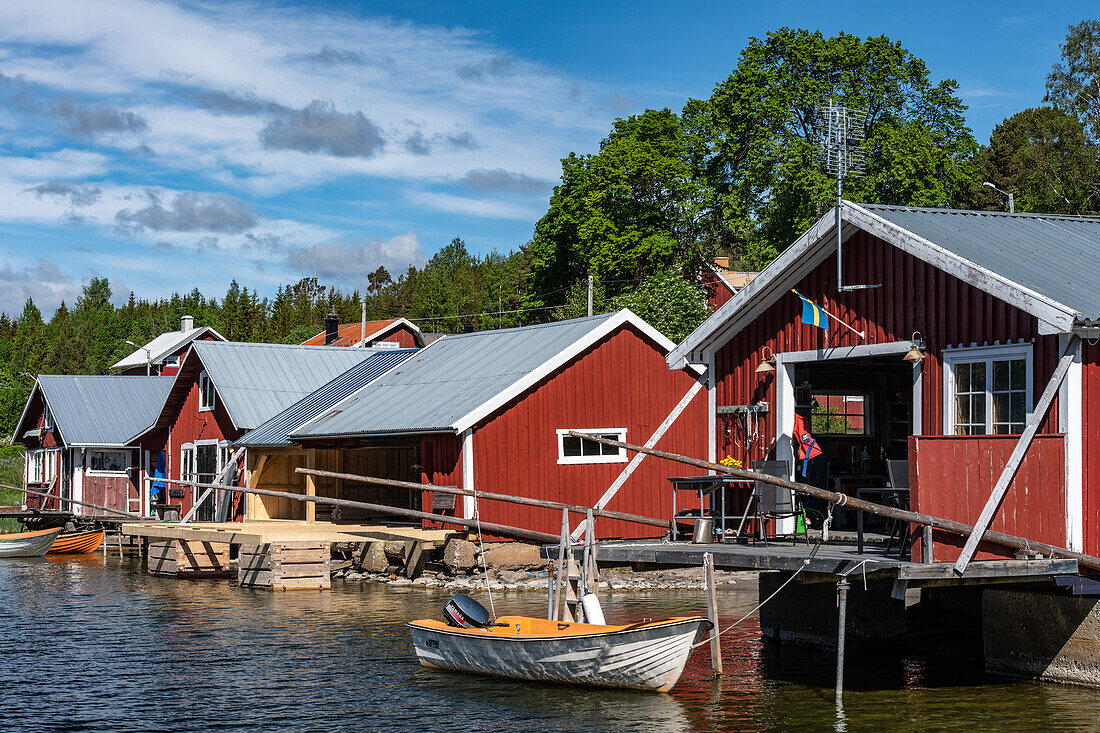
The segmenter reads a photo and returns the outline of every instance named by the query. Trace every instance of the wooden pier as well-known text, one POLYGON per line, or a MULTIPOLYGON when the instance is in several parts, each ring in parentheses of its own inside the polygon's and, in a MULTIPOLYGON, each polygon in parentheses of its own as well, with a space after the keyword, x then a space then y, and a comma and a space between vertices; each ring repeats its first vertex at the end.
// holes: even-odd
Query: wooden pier
MULTIPOLYGON (((1078 560, 1062 558, 974 561, 961 576, 953 572, 953 562, 924 563, 898 558, 896 550, 890 554, 881 546, 868 545, 861 554, 855 545, 823 543, 811 558, 812 546, 803 542, 762 545, 719 543, 706 544, 672 543, 663 540, 635 541, 597 543, 595 552, 597 562, 602 565, 642 565, 652 567, 696 567, 702 565, 705 552, 711 554, 715 568, 726 570, 749 570, 791 572, 801 570, 807 581, 835 580, 850 574, 866 574, 868 578, 891 578, 909 587, 1011 583, 1053 582, 1056 577, 1078 576, 1078 560)), ((546 545, 543 550, 544 556, 551 557, 558 547, 546 545)))

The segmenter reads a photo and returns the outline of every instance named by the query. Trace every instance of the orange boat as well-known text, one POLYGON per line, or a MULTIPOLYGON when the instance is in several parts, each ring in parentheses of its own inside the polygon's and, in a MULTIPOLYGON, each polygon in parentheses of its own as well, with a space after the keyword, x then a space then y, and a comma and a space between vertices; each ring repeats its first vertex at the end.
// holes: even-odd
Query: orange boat
POLYGON ((104 530, 92 530, 81 532, 63 534, 58 536, 46 554, 86 554, 94 552, 103 542, 105 535, 104 530))

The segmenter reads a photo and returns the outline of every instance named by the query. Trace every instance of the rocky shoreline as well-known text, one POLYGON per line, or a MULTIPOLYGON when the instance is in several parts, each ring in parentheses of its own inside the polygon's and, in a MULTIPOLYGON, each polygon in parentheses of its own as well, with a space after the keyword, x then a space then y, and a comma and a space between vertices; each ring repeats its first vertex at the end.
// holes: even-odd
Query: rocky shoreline
MULTIPOLYGON (((401 587, 406 586, 443 589, 456 591, 485 589, 487 575, 489 590, 522 592, 529 591, 546 593, 549 575, 553 569, 517 570, 490 568, 487 573, 477 570, 459 576, 448 570, 426 573, 412 579, 390 572, 375 572, 347 569, 333 574, 333 579, 339 578, 346 582, 378 583, 401 587)), ((635 571, 628 568, 609 568, 600 570, 600 590, 625 591, 676 589, 703 590, 702 568, 691 568, 635 571)), ((756 591, 757 571, 726 571, 716 570, 715 575, 716 586, 731 589, 741 588, 756 591)))

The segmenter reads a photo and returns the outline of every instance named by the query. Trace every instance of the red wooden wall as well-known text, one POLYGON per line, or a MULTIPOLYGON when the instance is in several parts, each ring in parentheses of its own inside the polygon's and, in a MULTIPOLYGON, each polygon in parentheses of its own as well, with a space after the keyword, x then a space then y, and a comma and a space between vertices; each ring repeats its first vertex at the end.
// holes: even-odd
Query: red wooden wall
POLYGON ((1084 521, 1083 552, 1100 557, 1100 343, 1091 343, 1084 341, 1082 355, 1082 442, 1084 450, 1082 478, 1083 486, 1083 504, 1082 509, 1084 521))
MULTIPOLYGON (((1018 436, 915 436, 910 438, 910 498, 913 511, 973 525, 979 516, 1007 460, 1018 440, 1018 436)), ((1063 435, 1040 435, 1035 438, 989 529, 1062 547, 1066 544, 1065 443, 1063 435)), ((933 530, 933 560, 953 562, 967 539, 959 535, 933 530)), ((1013 557, 1015 550, 982 542, 976 559, 1013 557)), ((921 559, 921 544, 918 532, 912 555, 915 562, 921 559)))
MULTIPOLYGON (((1033 394, 1038 396, 1049 379, 1059 356, 1056 336, 1040 336, 1035 318, 864 232, 857 232, 844 245, 845 280, 849 283, 881 283, 883 287, 840 293, 836 289, 836 256, 832 254, 794 287, 867 336, 862 341, 848 329, 834 324, 828 332, 801 323, 801 302, 792 292, 784 295, 716 352, 717 405, 751 404, 763 399, 775 408, 775 376, 754 373, 765 345, 777 353, 908 340, 916 330, 922 334, 927 348, 923 364, 922 399, 922 433, 936 435, 943 430, 942 351, 946 346, 987 345, 1025 340, 1034 341, 1033 394)), ((774 409, 760 423, 760 433, 765 439, 748 451, 738 448, 718 425, 718 459, 728 454, 745 462, 769 457, 776 425, 774 409)), ((1043 433, 1057 433, 1057 400, 1042 428, 1043 433)))
POLYGON ((414 348, 417 346, 415 334, 407 325, 402 324, 392 331, 373 338, 372 341, 397 342, 401 348, 414 348))
MULTIPOLYGON (((663 351, 631 328, 624 328, 605 339, 476 427, 473 437, 474 481, 478 489, 553 500, 584 506, 593 506, 628 463, 558 465, 557 428, 627 428, 627 442, 645 443, 697 380, 691 373, 667 369, 663 351)), ((672 490, 667 477, 706 473, 692 467, 649 456, 644 459, 606 508, 658 518, 672 517, 672 490)), ((705 458, 707 451, 706 426, 706 390, 701 388, 679 418, 655 446, 660 449, 705 458)), ((483 520, 557 534, 561 526, 561 511, 484 501, 480 511, 483 520)), ((612 520, 596 519, 598 537, 650 537, 662 534, 658 528, 612 520)), ((698 507, 681 498, 678 508, 698 507)), ((570 518, 574 526, 581 518, 575 514, 570 518)))
MULTIPOLYGON (((463 478, 460 437, 452 434, 426 435, 421 438, 421 482, 438 486, 448 486, 463 487, 463 478)), ((433 511, 433 492, 421 492, 422 502, 422 511, 463 517, 463 497, 455 496, 454 508, 448 511, 444 510, 433 511)), ((425 522, 425 525, 439 526, 439 523, 425 522)))

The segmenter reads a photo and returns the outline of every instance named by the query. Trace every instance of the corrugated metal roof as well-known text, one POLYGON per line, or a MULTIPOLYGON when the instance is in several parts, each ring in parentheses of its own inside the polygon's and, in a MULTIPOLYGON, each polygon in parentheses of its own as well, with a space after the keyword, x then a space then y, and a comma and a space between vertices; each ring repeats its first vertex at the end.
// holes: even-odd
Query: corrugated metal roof
POLYGON ((253 429, 312 392, 380 351, 368 348, 339 348, 273 344, 205 341, 195 341, 192 348, 215 385, 217 396, 222 402, 236 427, 246 430, 253 429))
POLYGON ((1077 312, 1081 320, 1100 320, 1100 219, 1019 213, 1007 213, 857 204, 862 208, 957 255, 1077 312))
POLYGON ((250 447, 292 445, 287 436, 290 432, 329 409, 339 402, 403 362, 416 353, 416 349, 383 350, 323 386, 284 410, 238 440, 235 445, 250 447))
POLYGON ((54 422, 67 445, 124 445, 139 434, 146 431, 156 420, 173 382, 173 377, 102 375, 39 375, 38 381, 53 415, 54 422))
POLYGON ((146 366, 147 350, 149 363, 155 365, 160 363, 166 357, 192 340, 208 333, 213 334, 218 340, 225 341, 224 337, 212 328, 204 326, 182 331, 173 331, 160 334, 145 345, 112 365, 111 368, 120 370, 146 366))
POLYGON ((456 422, 504 391, 618 314, 613 313, 590 317, 525 327, 447 336, 426 347, 399 367, 292 433, 302 437, 450 431, 456 422))

